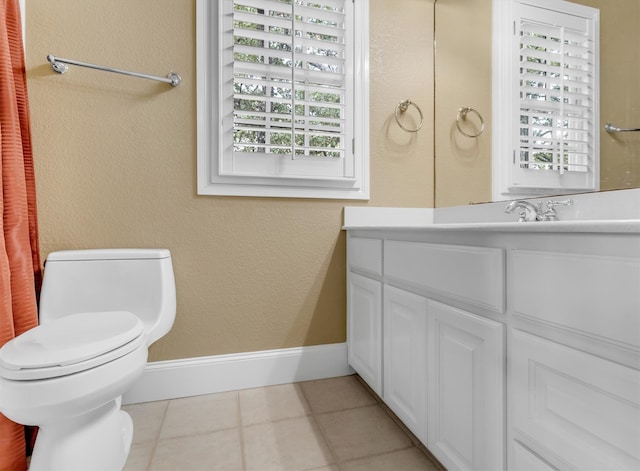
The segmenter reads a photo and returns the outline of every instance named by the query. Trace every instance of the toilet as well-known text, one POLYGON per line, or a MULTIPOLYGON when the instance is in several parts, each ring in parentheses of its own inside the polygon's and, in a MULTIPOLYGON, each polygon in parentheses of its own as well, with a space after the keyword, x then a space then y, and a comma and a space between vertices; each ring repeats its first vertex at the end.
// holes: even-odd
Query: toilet
POLYGON ((29 470, 121 470, 125 465, 132 441, 133 425, 130 416, 120 408, 122 396, 141 375, 147 362, 148 346, 169 332, 175 319, 176 305, 175 284, 170 251, 163 249, 96 249, 52 252, 46 260, 39 310, 40 325, 11 340, 0 349, 0 412, 16 423, 39 426, 39 430, 29 470))

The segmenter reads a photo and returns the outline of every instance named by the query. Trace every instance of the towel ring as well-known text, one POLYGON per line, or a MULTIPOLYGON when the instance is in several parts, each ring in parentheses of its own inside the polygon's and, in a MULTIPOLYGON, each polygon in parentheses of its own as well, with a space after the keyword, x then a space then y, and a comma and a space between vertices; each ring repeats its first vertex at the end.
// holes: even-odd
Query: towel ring
POLYGON ((464 135, 468 137, 475 138, 479 136, 483 133, 484 129, 484 121, 480 113, 476 110, 470 107, 464 107, 459 109, 457 114, 456 121, 456 125, 459 131, 464 135), (472 112, 476 114, 480 121, 480 130, 475 134, 470 134, 462 129, 460 125, 460 120, 465 121, 469 112, 472 112))
POLYGON ((423 114, 421 110, 418 105, 407 99, 396 106, 395 111, 395 119, 400 128, 408 132, 414 133, 419 131, 422 127, 424 122, 423 114), (417 110, 419 114, 420 118, 420 122, 416 129, 411 129, 404 126, 400 121, 399 117, 399 113, 403 113, 407 111, 407 110, 410 105, 414 106, 417 110))

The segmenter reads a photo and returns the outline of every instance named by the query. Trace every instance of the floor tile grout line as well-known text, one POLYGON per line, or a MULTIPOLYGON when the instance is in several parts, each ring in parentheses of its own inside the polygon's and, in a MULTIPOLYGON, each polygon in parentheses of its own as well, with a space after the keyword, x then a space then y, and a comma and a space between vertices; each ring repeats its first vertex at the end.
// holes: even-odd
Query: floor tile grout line
POLYGON ((242 426, 241 417, 238 418, 238 423, 233 426, 228 426, 209 430, 197 431, 191 431, 180 434, 162 437, 160 436, 171 402, 178 401, 185 399, 189 399, 198 397, 201 398, 209 396, 223 395, 236 395, 236 401, 239 407, 240 400, 239 399, 239 393, 243 390, 236 390, 234 391, 225 391, 221 392, 194 396, 180 397, 165 401, 168 403, 164 413, 162 422, 158 434, 157 441, 166 440, 182 439, 197 436, 213 434, 220 432, 230 431, 242 426))
MULTIPOLYGON (((402 446, 398 448, 369 454, 362 456, 340 460, 336 459, 336 464, 344 464, 368 458, 377 457, 401 451, 408 450, 412 448, 418 448, 412 437, 402 426, 400 428, 394 419, 394 424, 398 427, 400 431, 410 442, 405 446, 402 446)), ((354 410, 368 408, 375 408, 382 411, 384 413, 386 413, 382 404, 372 404, 367 406, 359 406, 336 411, 334 412, 343 412, 349 410, 354 410)), ((320 414, 321 415, 330 414, 334 411, 320 414)), ((393 421, 393 417, 389 418, 393 421)))
POLYGON ((167 400, 166 403, 160 424, 156 433, 151 453, 146 467, 146 471, 152 471, 151 468, 152 463, 153 463, 160 439, 161 430, 162 430, 167 414, 171 400, 167 400))
POLYGON ((340 471, 340 468, 337 456, 323 428, 317 419, 310 400, 304 390, 300 382, 295 383, 295 388, 299 391, 308 407, 309 412, 309 416, 319 431, 331 455, 332 461, 328 466, 336 465, 340 471))
MULTIPOLYGON (((382 404, 381 399, 374 393, 372 393, 366 385, 362 385, 366 387, 363 388, 372 398, 375 402, 374 404, 364 404, 346 407, 319 412, 315 411, 311 405, 311 403, 304 392, 304 388, 301 387, 302 392, 306 399, 309 404, 311 412, 315 415, 320 415, 330 413, 362 408, 382 404)), ((344 378, 350 376, 352 376, 357 379, 360 384, 359 376, 354 374, 340 377, 336 378, 344 378)), ((314 381, 324 381, 322 380, 312 380, 300 382, 294 384, 310 383, 314 381)), ((335 379, 333 378, 325 378, 328 379, 335 379)))
MULTIPOLYGON (((297 415, 284 417, 281 418, 264 420, 260 422, 251 423, 247 424, 241 423, 242 428, 248 428, 263 425, 269 423, 277 423, 284 422, 289 420, 302 418, 304 417, 308 417, 312 415, 312 411, 306 398, 302 392, 304 401, 307 406, 307 411, 301 415, 297 415)), ((254 389, 266 389, 274 386, 268 386, 263 388, 251 388, 254 389)), ((296 385, 299 383, 291 383, 290 384, 296 385)))
POLYGON ((240 444, 241 462, 242 470, 246 471, 247 468, 245 452, 245 448, 244 425, 242 419, 242 408, 240 396, 240 389, 237 392, 237 401, 238 431, 238 436, 240 441, 239 446, 240 444))
POLYGON ((320 433, 323 440, 326 445, 328 450, 331 455, 331 463, 329 463, 329 466, 333 465, 337 465, 339 468, 339 462, 338 457, 334 450, 332 445, 326 434, 324 429, 316 418, 316 416, 312 414, 310 417, 320 433))
MULTIPOLYGON (((312 416, 314 421, 317 425, 334 459, 334 463, 340 471, 345 467, 341 465, 354 461, 371 457, 380 456, 390 453, 409 449, 417 446, 412 437, 408 435, 402 427, 399 427, 400 431, 409 439, 410 445, 398 449, 351 459, 344 460, 340 461, 324 429, 317 418, 319 416, 359 409, 370 408, 376 407, 385 412, 381 399, 370 390, 360 379, 357 375, 353 375, 363 389, 376 402, 373 404, 357 405, 357 406, 322 412, 315 412, 311 406, 311 404, 303 388, 300 386, 303 395, 309 404, 312 412, 312 416)), ((394 419, 397 427, 398 425, 394 419)))
POLYGON ((351 460, 340 460, 334 449, 324 428, 318 419, 319 416, 335 413, 345 412, 351 410, 362 409, 368 407, 375 407, 379 406, 378 402, 371 404, 358 405, 351 407, 345 407, 333 410, 321 412, 316 412, 311 405, 311 401, 307 398, 307 394, 304 392, 304 388, 300 387, 305 398, 309 404, 312 417, 314 421, 317 425, 333 457, 333 465, 337 466, 338 471, 342 471, 344 469, 343 464, 351 460))

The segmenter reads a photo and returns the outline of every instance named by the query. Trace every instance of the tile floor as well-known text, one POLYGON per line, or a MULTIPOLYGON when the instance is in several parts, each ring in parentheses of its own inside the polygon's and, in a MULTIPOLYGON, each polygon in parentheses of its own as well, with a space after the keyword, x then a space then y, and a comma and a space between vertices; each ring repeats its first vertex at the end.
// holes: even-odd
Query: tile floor
POLYGON ((436 471, 445 469, 433 463, 413 436, 401 427, 379 400, 354 376, 335 378, 125 406, 125 410, 133 417, 135 430, 132 448, 125 471, 156 471, 245 470, 268 471, 274 470, 301 471, 436 471))

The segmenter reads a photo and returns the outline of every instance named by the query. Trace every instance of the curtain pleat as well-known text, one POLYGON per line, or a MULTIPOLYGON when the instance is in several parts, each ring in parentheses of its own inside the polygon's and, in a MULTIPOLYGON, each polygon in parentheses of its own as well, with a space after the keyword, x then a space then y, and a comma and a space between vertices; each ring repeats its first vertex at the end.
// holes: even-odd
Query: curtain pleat
MULTIPOLYGON (((0 208, 2 215, 0 238, 0 346, 38 324, 36 293, 39 289, 41 278, 41 267, 39 253, 34 173, 30 129, 30 123, 19 5, 17 0, 0 0, 0 175, 2 183, 2 192, 0 196, 0 208)), ((0 470, 26 470, 27 436, 24 426, 12 422, 0 414, 0 470)))

